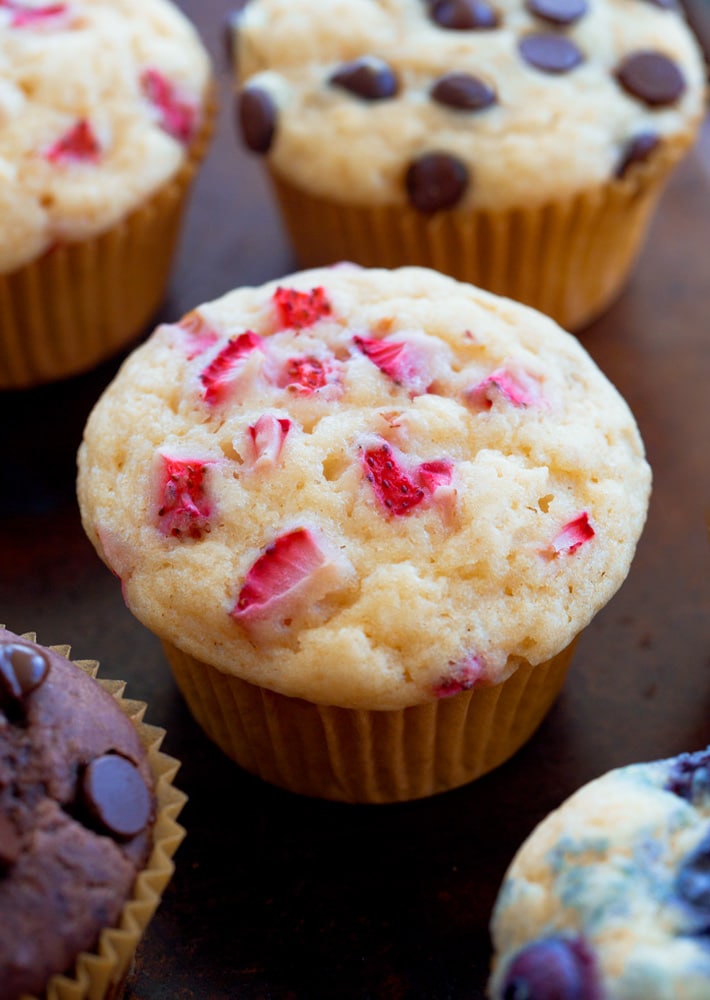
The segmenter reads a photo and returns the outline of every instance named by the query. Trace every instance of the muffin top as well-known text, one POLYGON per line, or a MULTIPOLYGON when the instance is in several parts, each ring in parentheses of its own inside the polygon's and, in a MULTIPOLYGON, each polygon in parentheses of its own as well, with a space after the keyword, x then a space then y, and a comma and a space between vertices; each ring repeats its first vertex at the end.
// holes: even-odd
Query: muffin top
POLYGON ((612 771, 583 787, 539 825, 518 852, 504 880, 491 923, 497 958, 489 992, 494 1000, 518 996, 536 1000, 602 1000, 705 1000, 710 994, 710 897, 707 872, 710 861, 710 749, 654 763, 633 765, 612 771))
POLYGON ((78 953, 94 948, 101 929, 115 924, 132 887, 137 871, 144 866, 151 849, 155 805, 153 783, 144 750, 134 727, 113 699, 91 676, 64 657, 68 647, 44 647, 0 628, 0 925, 0 1000, 14 1000, 24 993, 42 994, 50 975, 71 970, 78 953))
POLYGON ((702 114, 705 74, 699 47, 673 0, 331 0, 249 0, 236 20, 235 48, 240 81, 239 114, 246 145, 267 155, 275 171, 310 193, 358 204, 409 204, 426 213, 448 208, 508 209, 557 200, 623 175, 663 150, 674 161, 689 144, 702 114))
POLYGON ((396 708, 508 676, 524 658, 535 664, 561 651, 617 589, 627 572, 646 515, 650 474, 630 410, 576 340, 540 313, 425 269, 369 270, 348 264, 300 273, 258 288, 243 288, 202 306, 173 325, 163 325, 130 356, 91 414, 80 450, 78 492, 85 528, 103 559, 121 579, 127 605, 150 629, 200 659, 273 690, 343 707, 396 708))
POLYGON ((199 129, 209 76, 208 57, 193 28, 181 12, 166 0, 72 0, 50 4, 10 0, 0 3, 0 273, 6 273, 24 265, 58 243, 90 237, 112 226, 174 175, 185 159, 187 147, 199 129))

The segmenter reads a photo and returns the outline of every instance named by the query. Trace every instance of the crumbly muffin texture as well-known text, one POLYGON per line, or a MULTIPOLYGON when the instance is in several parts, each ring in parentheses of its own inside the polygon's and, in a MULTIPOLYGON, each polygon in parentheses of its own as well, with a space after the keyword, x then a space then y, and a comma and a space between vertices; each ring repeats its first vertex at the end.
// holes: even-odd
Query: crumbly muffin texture
POLYGON ((102 558, 121 579, 128 608, 154 632, 204 662, 281 693, 349 708, 397 708, 509 676, 522 659, 539 664, 565 647, 623 582, 645 519, 651 477, 637 429, 627 406, 576 340, 539 313, 426 269, 370 270, 347 264, 300 273, 262 287, 241 289, 200 307, 175 324, 162 326, 129 358, 90 416, 79 455, 78 493, 85 528, 102 558))
POLYGON ((101 929, 115 925, 137 875, 150 856, 155 805, 153 782, 144 749, 134 727, 110 695, 88 674, 65 658, 68 647, 47 648, 0 628, 0 925, 0 1000, 15 1000, 27 994, 43 996, 48 979, 55 973, 71 973, 78 953, 94 949, 101 929))
POLYGON ((489 995, 496 1000, 512 997, 546 1000, 551 997, 584 1000, 705 1000, 710 994, 710 900, 707 877, 710 854, 710 749, 667 760, 619 768, 584 786, 539 825, 518 852, 506 876, 493 915, 492 928, 496 957, 489 995))
POLYGON ((76 0, 41 4, 10 0, 0 4, 1 75, 0 84, 0 274, 14 271, 60 242, 80 240, 108 229, 176 174, 200 125, 210 72, 207 54, 191 24, 168 0, 76 0))
POLYGON ((700 50, 674 0, 456 0, 249 0, 236 19, 235 37, 242 129, 247 146, 265 155, 276 172, 309 193, 357 204, 410 204, 426 213, 445 208, 509 209, 523 208, 570 196, 621 175, 665 146, 688 147, 702 114, 705 76, 700 50))

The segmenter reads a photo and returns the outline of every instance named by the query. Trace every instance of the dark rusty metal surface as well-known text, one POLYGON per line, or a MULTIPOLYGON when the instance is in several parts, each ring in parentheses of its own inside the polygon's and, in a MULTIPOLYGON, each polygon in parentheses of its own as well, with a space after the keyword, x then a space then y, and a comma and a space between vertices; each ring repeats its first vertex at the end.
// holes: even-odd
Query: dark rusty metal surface
MULTIPOLYGON (((157 640, 135 621, 122 603, 120 588, 83 536, 74 495, 74 456, 89 409, 116 369, 117 362, 70 382, 22 393, 0 394, 3 444, 0 472, 0 620, 14 631, 36 630, 41 643, 71 643, 75 658, 100 658, 103 675, 128 679, 128 695, 149 702, 147 720, 168 729, 165 748, 183 761, 178 783, 191 796, 182 818, 190 833, 177 855, 177 871, 138 951, 127 994, 133 1000, 464 1000, 482 999, 489 961, 488 917, 506 865, 533 825, 579 785, 613 766, 699 748, 710 743, 710 249, 710 127, 706 127, 695 150, 677 172, 662 202, 643 255, 622 298, 580 338, 627 399, 636 414, 654 471, 655 486, 648 523, 627 583, 584 634, 564 692, 534 739, 504 767, 472 785, 428 801, 385 807, 350 807, 296 798, 245 775, 207 742, 181 702, 157 640)), ((233 133, 229 74, 222 53, 221 24, 229 5, 225 0, 183 0, 215 56, 223 102, 217 138, 196 187, 164 315, 171 319, 233 287, 287 274, 294 266, 257 159, 241 153, 233 133)))

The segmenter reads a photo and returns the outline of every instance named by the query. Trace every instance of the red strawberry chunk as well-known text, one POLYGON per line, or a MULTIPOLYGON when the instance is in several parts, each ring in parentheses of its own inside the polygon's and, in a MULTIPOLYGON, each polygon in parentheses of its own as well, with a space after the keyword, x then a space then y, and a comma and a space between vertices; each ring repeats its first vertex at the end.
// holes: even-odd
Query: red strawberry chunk
POLYGON ((217 342, 219 335, 203 318, 196 309, 187 314, 176 324, 188 337, 189 345, 186 357, 189 362, 217 342))
POLYGON ((56 3, 38 7, 29 7, 13 0, 1 0, 0 9, 5 8, 12 12, 11 28, 40 25, 62 16, 68 11, 68 5, 64 3, 56 3))
POLYGON ((418 395, 427 391, 429 379, 427 377, 425 360, 411 343, 404 341, 380 340, 357 335, 352 339, 358 349, 381 371, 395 383, 409 388, 412 395, 418 395))
POLYGON ((289 359, 286 364, 285 371, 282 381, 284 387, 295 391, 302 395, 312 395, 315 391, 324 387, 329 384, 329 377, 334 371, 333 367, 326 361, 322 361, 313 356, 304 356, 289 359))
POLYGON ((44 152, 44 157, 50 162, 57 164, 80 163, 97 163, 101 153, 101 146, 89 122, 85 119, 81 119, 44 152))
POLYGON ((259 467, 271 467, 275 466, 279 458, 287 435, 291 426, 291 421, 286 418, 278 418, 271 414, 263 414, 254 425, 249 425, 249 432, 252 443, 254 455, 254 466, 259 467))
POLYGON ((585 543, 595 536, 595 531, 589 520, 588 512, 582 512, 562 527, 552 541, 550 548, 550 552, 553 557, 558 555, 571 554, 575 552, 585 543))
POLYGON ((501 367, 493 372, 478 384, 468 391, 467 398, 469 404, 478 409, 490 409, 497 398, 502 398, 518 407, 527 407, 541 403, 541 393, 538 381, 523 374, 515 374, 505 368, 501 367))
POLYGON ((393 449, 386 441, 382 442, 363 451, 362 461, 365 477, 371 485, 377 499, 387 512, 395 516, 406 516, 425 501, 431 500, 438 488, 450 485, 453 474, 453 464, 445 459, 422 463, 408 471, 395 454, 393 449))
POLYGON ((263 340, 251 330, 230 339, 226 345, 200 374, 200 379, 203 385, 203 399, 208 403, 213 405, 223 400, 237 381, 246 359, 251 352, 257 350, 264 351, 263 340))
POLYGON ((451 672, 444 677, 434 686, 433 693, 438 698, 447 698, 457 694, 462 691, 471 689, 482 678, 484 671, 483 663, 475 654, 467 657, 462 661, 456 664, 452 664, 451 672))
POLYGON ((143 93, 159 113, 160 124, 164 131, 179 141, 185 144, 189 143, 194 134, 197 120, 197 109, 194 103, 180 96, 175 85, 154 68, 149 68, 142 73, 140 81, 143 93))
POLYGON ((332 306, 323 287, 316 287, 307 292, 303 292, 293 289, 278 287, 272 297, 276 307, 279 325, 278 329, 302 329, 313 325, 324 317, 332 314, 332 306))
POLYGON ((419 479, 423 487, 428 493, 433 494, 439 487, 450 485, 453 474, 453 464, 447 460, 436 460, 434 461, 422 463, 418 468, 418 473, 419 479))
POLYGON ((210 519, 212 512, 212 504, 206 490, 205 480, 208 463, 198 459, 185 460, 162 455, 162 466, 160 472, 158 511, 159 527, 162 534, 182 539, 187 538, 198 539, 210 530, 210 519))
POLYGON ((280 610, 289 596, 328 562, 312 532, 305 528, 299 528, 276 538, 264 551, 249 570, 231 614, 236 620, 248 623, 249 619, 267 616, 280 610))

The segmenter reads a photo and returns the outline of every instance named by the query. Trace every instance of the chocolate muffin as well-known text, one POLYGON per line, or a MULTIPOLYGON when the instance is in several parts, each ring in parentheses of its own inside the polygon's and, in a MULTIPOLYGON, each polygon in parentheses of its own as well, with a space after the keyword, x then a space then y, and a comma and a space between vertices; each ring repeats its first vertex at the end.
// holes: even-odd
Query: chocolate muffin
POLYGON ((157 801, 148 755, 135 727, 111 695, 81 669, 58 652, 2 629, 0 633, 0 925, 0 999, 13 1000, 25 994, 42 994, 52 974, 72 971, 78 953, 94 948, 102 929, 116 924, 140 870, 144 868, 151 854, 157 801))

